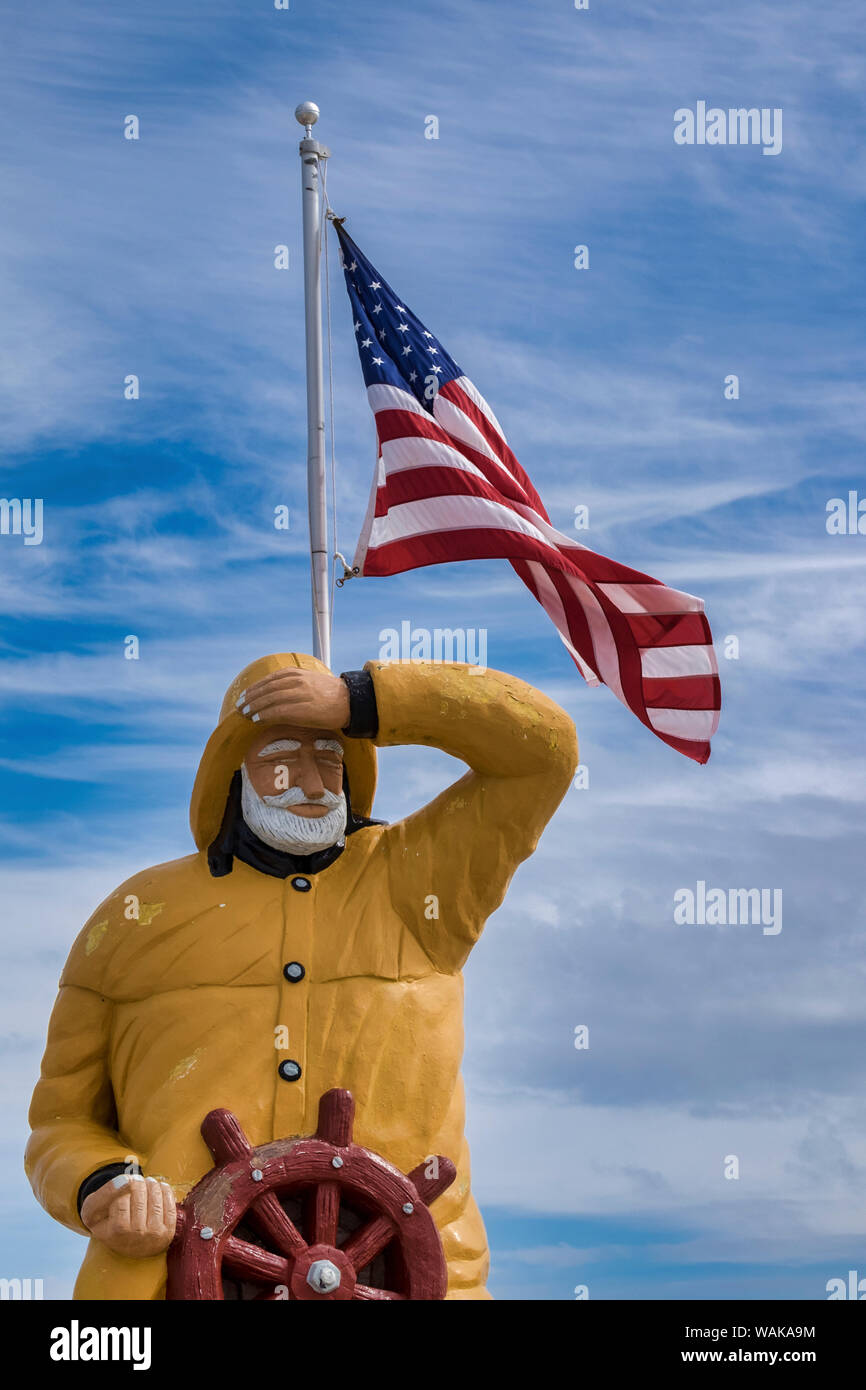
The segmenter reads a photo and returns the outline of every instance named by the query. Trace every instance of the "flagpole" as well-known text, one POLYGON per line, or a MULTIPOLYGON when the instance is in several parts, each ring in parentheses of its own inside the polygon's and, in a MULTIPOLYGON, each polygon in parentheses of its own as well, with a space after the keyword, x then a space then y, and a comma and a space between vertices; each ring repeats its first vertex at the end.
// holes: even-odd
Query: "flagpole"
POLYGON ((326 496, 324 396, 320 251, 322 216, 320 161, 329 157, 329 150, 312 137, 312 128, 319 118, 319 109, 314 102, 303 102, 295 109, 295 117, 305 129, 305 137, 300 142, 302 186, 306 350, 307 418, 308 447, 307 464, 308 506, 310 541, 313 654, 330 668, 330 572, 326 496))

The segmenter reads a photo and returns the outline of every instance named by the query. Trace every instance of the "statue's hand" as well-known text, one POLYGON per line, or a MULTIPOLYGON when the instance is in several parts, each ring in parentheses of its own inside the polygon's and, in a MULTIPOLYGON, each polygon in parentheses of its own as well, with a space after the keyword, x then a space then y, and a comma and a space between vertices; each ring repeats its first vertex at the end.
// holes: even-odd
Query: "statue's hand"
POLYGON ((327 673, 293 669, 275 672, 252 685, 243 693, 237 703, 238 707, 247 718, 267 724, 290 724, 335 732, 347 727, 350 719, 350 705, 348 688, 340 678, 327 673))
POLYGON ((110 1180, 87 1197, 82 1206, 81 1219, 94 1237, 115 1253, 129 1257, 141 1258, 160 1254, 168 1248, 174 1236, 176 1225, 176 1202, 169 1183, 130 1174, 110 1180))

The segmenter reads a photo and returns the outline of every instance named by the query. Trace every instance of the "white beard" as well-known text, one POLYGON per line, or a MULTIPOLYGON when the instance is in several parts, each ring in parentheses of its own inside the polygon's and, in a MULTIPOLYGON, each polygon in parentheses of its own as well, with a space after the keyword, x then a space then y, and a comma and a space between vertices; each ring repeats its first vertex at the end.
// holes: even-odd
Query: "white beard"
POLYGON ((344 839, 347 817, 346 796, 325 790, 320 802, 329 808, 326 815, 317 817, 299 815, 288 808, 307 800, 301 787, 290 788, 274 796, 261 797, 252 786, 246 767, 242 763, 242 812, 245 823, 258 838, 274 849, 293 854, 308 855, 333 846, 344 839))

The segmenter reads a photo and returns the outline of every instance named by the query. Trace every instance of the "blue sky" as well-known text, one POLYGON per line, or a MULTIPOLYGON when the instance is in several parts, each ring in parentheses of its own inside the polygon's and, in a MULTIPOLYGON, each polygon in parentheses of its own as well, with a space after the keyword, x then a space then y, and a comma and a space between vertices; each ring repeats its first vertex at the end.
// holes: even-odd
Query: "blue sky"
MULTIPOLYGON (((378 654, 380 630, 396 625, 487 628, 489 664, 532 681, 574 717, 591 786, 569 794, 467 967, 467 1082, 475 1191, 488 1221, 497 1296, 565 1300, 583 1283, 593 1298, 823 1298, 827 1279, 866 1269, 866 1136, 862 864, 864 536, 826 534, 827 500, 866 489, 862 250, 864 54, 855 0, 693 6, 684 0, 571 3, 323 3, 124 6, 52 0, 0 20, 2 495, 45 499, 43 544, 0 535, 3 923, 2 1274, 43 1278, 53 1295, 67 1297, 84 1246, 40 1212, 21 1172, 25 1117, 58 976, 72 939, 97 903, 133 870, 190 852, 188 797, 199 754, 231 676, 264 651, 309 647, 297 100, 320 103, 332 202, 354 239, 480 387, 561 530, 588 504, 587 544, 705 598, 720 654, 724 708, 711 762, 701 769, 661 745, 605 690, 586 689, 542 612, 503 561, 444 567, 350 584, 337 595, 334 670, 356 667, 378 654), (783 109, 783 151, 674 144, 674 110, 697 103, 783 109), (676 926, 673 893, 698 882, 783 889, 784 928, 676 926), (123 400, 126 374, 140 376, 141 399, 123 400), (141 140, 122 139, 127 114, 139 115, 141 140), (278 503, 291 509, 289 533, 271 525, 278 503), (590 269, 573 269, 574 245, 589 245, 590 269), (590 1050, 574 1050, 574 1026, 590 1026, 590 1050), (142 658, 124 661, 123 637, 135 633, 142 658), (722 1177, 727 1154, 740 1157, 740 1180, 722 1177), (290 246, 290 269, 273 268, 278 243, 290 246), (740 399, 724 399, 727 374, 740 376, 740 399), (739 660, 721 655, 727 635, 739 639, 739 660), (423 138, 429 114, 439 117, 439 140, 423 138)), ((340 548, 352 551, 372 478, 373 434, 335 254, 332 264, 340 548)), ((377 814, 395 820, 460 772, 444 753, 397 749, 382 757, 377 814)))

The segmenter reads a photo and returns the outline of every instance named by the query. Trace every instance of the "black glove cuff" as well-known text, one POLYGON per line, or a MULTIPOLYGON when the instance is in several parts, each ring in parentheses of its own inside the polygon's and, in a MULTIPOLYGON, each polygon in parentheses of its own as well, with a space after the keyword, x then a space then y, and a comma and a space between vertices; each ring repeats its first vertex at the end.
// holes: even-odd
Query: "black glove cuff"
POLYGON ((374 684, 369 672, 363 670, 341 673, 341 678, 348 688, 350 703, 350 723, 341 731, 349 737, 371 739, 376 737, 378 730, 378 715, 374 684))
POLYGON ((108 1165, 97 1170, 82 1182, 78 1192, 77 1203, 77 1209, 80 1217, 83 1204, 87 1197, 115 1177, 132 1173, 140 1174, 141 1170, 138 1164, 128 1164, 120 1162, 108 1165))

